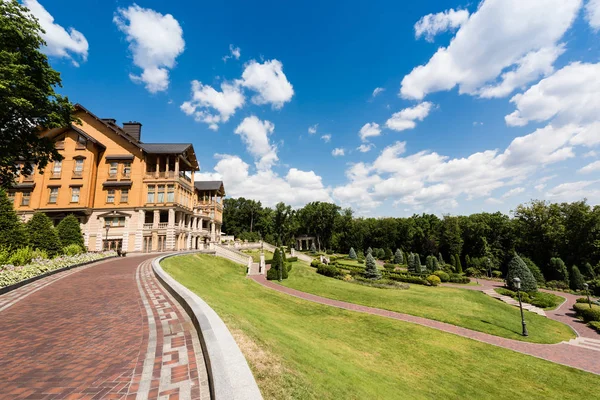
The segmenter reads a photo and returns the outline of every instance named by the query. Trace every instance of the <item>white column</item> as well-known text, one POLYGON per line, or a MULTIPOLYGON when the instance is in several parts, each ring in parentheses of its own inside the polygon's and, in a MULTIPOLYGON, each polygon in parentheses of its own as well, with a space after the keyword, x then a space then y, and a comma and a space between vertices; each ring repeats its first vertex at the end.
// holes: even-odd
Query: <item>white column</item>
POLYGON ((173 250, 175 247, 175 210, 173 209, 169 209, 168 212, 168 226, 167 230, 165 248, 168 250, 173 250))
POLYGON ((135 240, 135 244, 134 251, 139 252, 143 251, 143 226, 145 222, 145 211, 143 210, 139 210, 138 213, 138 221, 135 240))
POLYGON ((153 229, 157 229, 160 219, 160 211, 158 210, 154 210, 153 215, 153 229))

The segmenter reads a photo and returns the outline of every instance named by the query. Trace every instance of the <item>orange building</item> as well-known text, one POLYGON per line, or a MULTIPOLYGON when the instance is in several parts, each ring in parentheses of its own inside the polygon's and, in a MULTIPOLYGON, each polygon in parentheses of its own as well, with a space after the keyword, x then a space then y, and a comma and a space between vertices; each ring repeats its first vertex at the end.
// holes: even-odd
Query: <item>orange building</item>
POLYGON ((145 143, 141 141, 141 122, 128 122, 119 127, 114 119, 99 118, 77 103, 75 114, 81 122, 62 129, 52 129, 42 134, 54 140, 64 159, 48 165, 43 173, 36 170, 29 176, 19 176, 9 194, 18 213, 25 222, 37 211, 42 211, 57 223, 67 215, 73 214, 79 219, 87 248, 92 252, 110 248, 118 248, 130 252, 145 252, 204 248, 207 243, 220 241, 223 207, 224 187, 222 181, 194 182, 194 174, 199 168, 193 146, 185 143, 145 143))

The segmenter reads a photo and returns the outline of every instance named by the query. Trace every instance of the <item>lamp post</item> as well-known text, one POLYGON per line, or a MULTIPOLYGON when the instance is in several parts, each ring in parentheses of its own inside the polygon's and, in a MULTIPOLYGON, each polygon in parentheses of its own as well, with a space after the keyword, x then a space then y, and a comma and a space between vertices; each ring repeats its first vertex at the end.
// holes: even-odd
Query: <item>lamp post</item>
POLYGON ((488 272, 490 279, 492 276, 492 274, 491 261, 489 257, 487 258, 488 272))
POLYGON ((589 307, 592 308, 592 307, 589 294, 589 286, 586 282, 585 284, 584 282, 583 287, 586 292, 588 303, 589 307))
POLYGON ((110 227, 110 224, 108 223, 106 223, 105 227, 106 231, 105 240, 106 250, 109 250, 108 239, 108 235, 110 227))
POLYGON ((515 287, 516 287, 519 301, 519 305, 520 309, 522 326, 522 336, 528 336, 528 333, 524 316, 521 298, 520 291, 521 286, 521 282, 520 278, 516 277, 513 280, 515 287))

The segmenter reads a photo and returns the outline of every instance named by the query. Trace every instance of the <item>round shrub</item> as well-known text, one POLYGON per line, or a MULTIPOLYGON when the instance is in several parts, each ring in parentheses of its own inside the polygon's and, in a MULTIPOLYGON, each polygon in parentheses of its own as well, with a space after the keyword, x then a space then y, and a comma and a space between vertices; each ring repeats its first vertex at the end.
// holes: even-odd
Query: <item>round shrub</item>
POLYGON ((465 270, 464 273, 466 276, 471 277, 477 276, 479 275, 479 271, 475 268, 471 267, 465 270))
POLYGON ((62 248, 62 253, 69 256, 74 256, 82 253, 84 249, 77 244, 71 244, 62 248))
POLYGON ((492 271, 492 276, 495 278, 501 278, 502 274, 502 272, 497 270, 493 270, 495 271, 492 271))
POLYGON ((317 273, 326 276, 331 277, 335 277, 342 276, 345 274, 343 274, 335 267, 330 265, 322 264, 324 263, 320 263, 317 267, 317 273))
POLYGON ((436 275, 429 275, 426 279, 428 283, 432 286, 437 286, 441 283, 441 279, 436 275))
POLYGON ((84 247, 84 239, 81 231, 79 222, 76 217, 72 213, 60 221, 56 228, 62 247, 66 247, 73 244, 77 245, 82 248, 84 247))
POLYGON ((585 322, 596 321, 600 321, 600 307, 595 307, 591 308, 587 308, 583 310, 582 309, 581 315, 583 318, 585 322))
POLYGON ((433 274, 439 277, 442 283, 443 282, 448 282, 450 278, 449 274, 446 273, 446 272, 439 270, 437 272, 436 270, 433 274))
POLYGON ((311 267, 316 268, 317 268, 320 263, 320 261, 316 259, 313 259, 311 262, 311 267))

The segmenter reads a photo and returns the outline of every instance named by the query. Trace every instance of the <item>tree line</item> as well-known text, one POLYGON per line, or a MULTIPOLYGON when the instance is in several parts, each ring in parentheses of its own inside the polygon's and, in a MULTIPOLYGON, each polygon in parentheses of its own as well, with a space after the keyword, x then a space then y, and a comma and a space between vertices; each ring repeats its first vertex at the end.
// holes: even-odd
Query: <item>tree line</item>
POLYGON ((278 245, 295 246, 295 236, 308 235, 315 237, 319 251, 331 251, 348 254, 350 248, 366 251, 369 247, 392 250, 401 249, 405 252, 418 254, 423 258, 441 255, 446 260, 458 257, 462 265, 483 270, 489 267, 506 272, 507 266, 514 253, 521 255, 526 261, 537 265, 547 280, 557 280, 565 273, 557 259, 570 268, 575 265, 591 279, 595 269, 600 269, 600 206, 590 206, 586 200, 569 203, 551 203, 546 201, 536 200, 517 206, 510 216, 500 212, 490 213, 479 213, 463 216, 423 214, 402 218, 372 218, 356 217, 350 208, 344 209, 334 204, 323 202, 312 202, 297 210, 281 202, 271 209, 252 199, 239 198, 224 200, 223 231, 243 240, 263 240, 278 245))

